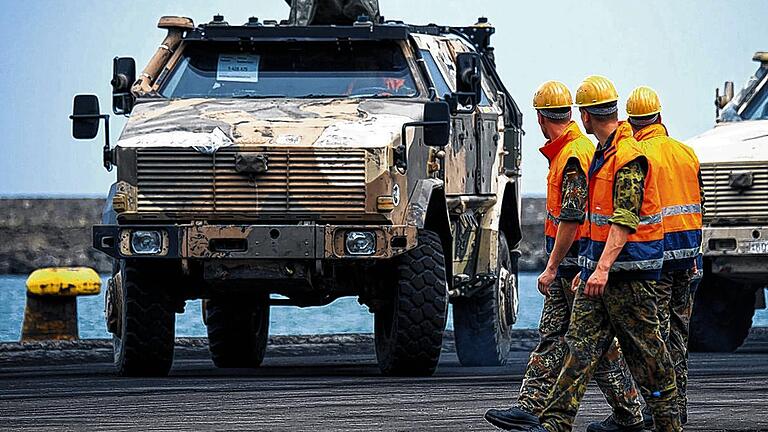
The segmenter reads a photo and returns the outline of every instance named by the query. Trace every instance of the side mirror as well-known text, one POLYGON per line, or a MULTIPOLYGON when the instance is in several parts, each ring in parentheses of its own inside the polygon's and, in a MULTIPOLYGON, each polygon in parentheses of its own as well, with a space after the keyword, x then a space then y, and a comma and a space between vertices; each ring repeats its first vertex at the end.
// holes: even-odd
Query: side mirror
POLYGON ((715 103, 718 109, 724 108, 734 97, 734 83, 731 81, 726 81, 724 84, 723 94, 721 95, 719 89, 716 89, 716 98, 715 103))
POLYGON ((81 95, 74 96, 73 109, 73 114, 69 117, 73 121, 72 134, 75 139, 94 139, 98 133, 101 119, 105 120, 105 142, 103 150, 103 160, 105 168, 110 172, 113 165, 113 156, 110 144, 109 119, 109 114, 100 114, 99 100, 97 96, 93 95, 81 95))
POLYGON ((75 95, 73 106, 73 115, 70 117, 73 122, 72 134, 75 139, 92 139, 97 136, 101 120, 99 102, 98 97, 94 95, 83 95, 75 95))
POLYGON ((457 54, 457 75, 456 79, 457 91, 459 98, 458 102, 462 105, 469 106, 474 106, 478 104, 481 98, 481 81, 482 79, 481 58, 479 54, 471 52, 457 54))
POLYGON ((444 102, 427 102, 424 107, 424 120, 423 135, 425 145, 433 147, 444 147, 449 143, 450 137, 450 129, 451 115, 448 103, 444 102))
POLYGON ((135 101, 133 94, 131 92, 131 87, 136 80, 136 70, 135 59, 128 57, 115 57, 113 61, 113 77, 111 81, 112 89, 112 106, 113 112, 117 115, 124 115, 131 112, 135 101))
POLYGON ((481 99, 482 85, 482 75, 481 58, 480 54, 472 52, 466 52, 457 54, 456 63, 456 92, 452 95, 446 98, 450 105, 451 112, 456 113, 469 113, 473 111, 481 99), (459 106, 469 108, 460 111, 459 106))

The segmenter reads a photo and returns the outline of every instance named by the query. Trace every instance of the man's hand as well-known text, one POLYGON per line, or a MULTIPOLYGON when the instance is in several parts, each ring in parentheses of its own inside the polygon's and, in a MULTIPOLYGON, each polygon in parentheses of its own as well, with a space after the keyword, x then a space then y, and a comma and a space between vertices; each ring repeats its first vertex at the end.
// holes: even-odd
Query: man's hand
POLYGON ((541 274, 538 278, 538 289, 541 294, 545 296, 549 296, 549 292, 550 286, 554 283, 557 274, 557 270, 553 269, 547 268, 541 274))
POLYGON ((606 285, 608 281, 608 271, 602 270, 598 268, 592 274, 587 282, 584 290, 584 294, 589 297, 597 298, 603 295, 606 285))
POLYGON ((581 272, 580 272, 572 279, 570 288, 573 293, 576 293, 578 289, 580 282, 581 276, 581 272))

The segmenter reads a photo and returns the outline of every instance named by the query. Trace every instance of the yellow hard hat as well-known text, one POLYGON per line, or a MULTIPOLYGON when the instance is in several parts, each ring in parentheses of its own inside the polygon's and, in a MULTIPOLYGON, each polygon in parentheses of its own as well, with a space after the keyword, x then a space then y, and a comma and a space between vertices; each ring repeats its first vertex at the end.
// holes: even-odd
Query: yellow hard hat
POLYGON ((557 81, 547 81, 540 86, 536 92, 533 99, 533 107, 538 110, 541 109, 550 109, 570 107, 573 103, 572 96, 568 88, 564 83, 557 81))
POLYGON ((640 86, 633 90, 628 99, 626 107, 627 113, 630 117, 642 117, 657 114, 661 112, 661 104, 657 93, 652 88, 645 86, 640 86))
POLYGON ((603 76, 594 75, 586 78, 580 85, 576 93, 576 107, 588 107, 617 101, 619 97, 615 87, 611 81, 603 76))

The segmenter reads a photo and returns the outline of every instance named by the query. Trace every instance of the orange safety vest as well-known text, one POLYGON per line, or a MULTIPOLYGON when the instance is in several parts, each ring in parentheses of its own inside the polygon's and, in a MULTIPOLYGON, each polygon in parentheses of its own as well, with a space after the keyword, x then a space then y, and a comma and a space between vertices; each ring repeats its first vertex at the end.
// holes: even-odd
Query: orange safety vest
MULTIPOLYGON (((614 197, 615 175, 623 166, 640 157, 645 157, 644 151, 633 137, 631 126, 625 122, 621 122, 611 143, 604 149, 596 151, 589 172, 589 219, 586 239, 583 240, 579 259, 582 279, 587 280, 594 270, 603 252, 610 230, 610 219, 614 212, 614 197)), ((628 240, 611 269, 612 274, 621 273, 636 279, 660 279, 664 255, 663 242, 664 234, 662 225, 661 202, 657 185, 657 168, 654 164, 655 158, 648 158, 648 171, 645 178, 643 200, 640 211, 640 222, 637 230, 629 235, 628 240)))
POLYGON ((674 186, 665 189, 660 195, 661 199, 664 235, 664 271, 687 270, 694 267, 696 258, 700 253, 702 238, 702 201, 699 179, 700 168, 698 158, 691 148, 669 137, 666 128, 661 124, 653 124, 643 128, 635 133, 634 137, 654 160, 654 164, 660 168, 657 172, 657 180, 659 184, 674 186))
MULTIPOLYGON (((583 134, 575 122, 571 121, 563 134, 553 140, 549 141, 539 150, 549 161, 549 171, 547 179, 547 194, 546 201, 547 213, 545 223, 545 249, 548 256, 552 253, 557 233, 562 206, 562 191, 564 171, 569 160, 573 158, 577 159, 583 171, 586 175, 595 148, 594 144, 583 134)), ((559 267, 559 271, 563 277, 571 277, 579 271, 578 261, 579 247, 579 241, 586 233, 586 222, 579 229, 575 240, 559 267)))

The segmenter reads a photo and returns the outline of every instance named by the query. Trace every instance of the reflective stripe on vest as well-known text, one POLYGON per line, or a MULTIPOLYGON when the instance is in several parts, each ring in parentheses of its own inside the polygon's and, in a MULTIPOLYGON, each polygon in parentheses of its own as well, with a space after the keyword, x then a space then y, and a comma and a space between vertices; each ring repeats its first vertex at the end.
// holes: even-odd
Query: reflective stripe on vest
MULTIPOLYGON (((591 223, 597 226, 603 226, 611 224, 609 221, 612 216, 613 215, 590 214, 589 219, 591 223)), ((652 215, 642 216, 641 215, 639 223, 640 225, 644 225, 657 224, 662 223, 663 218, 661 213, 652 215)))
POLYGON ((663 124, 654 124, 643 128, 635 133, 635 138, 658 169, 657 174, 657 183, 673 186, 665 189, 660 196, 662 208, 665 250, 665 270, 686 269, 693 268, 701 246, 702 211, 699 178, 699 161, 691 148, 669 137, 663 124))
MULTIPOLYGON (((596 267, 603 252, 610 230, 610 220, 614 212, 614 190, 615 176, 619 169, 636 159, 644 156, 643 150, 632 137, 632 131, 629 124, 622 122, 616 131, 613 141, 601 154, 598 150, 590 168, 589 189, 589 214, 588 235, 582 243, 579 262, 582 269, 582 277, 585 281, 596 267)), ((646 174, 643 197, 640 213, 640 223, 635 232, 629 234, 628 240, 611 269, 612 272, 633 272, 638 279, 658 279, 663 265, 664 251, 663 213, 655 176, 657 169, 652 161, 648 158, 648 170, 646 174)))
MULTIPOLYGON (((547 213, 545 224, 545 250, 548 256, 552 253, 559 224, 562 207, 562 190, 565 167, 570 159, 577 159, 583 172, 587 172, 591 157, 594 152, 594 145, 581 131, 576 123, 571 121, 562 135, 546 143, 540 150, 549 162, 549 171, 547 179, 547 197, 546 201, 547 213)), ((577 231, 576 239, 561 263, 561 267, 576 268, 578 263, 579 240, 586 234, 586 222, 577 231)))
POLYGON ((664 257, 666 261, 683 260, 694 260, 700 252, 702 239, 702 232, 699 230, 691 230, 672 233, 665 233, 664 240, 664 257))
POLYGON ((700 204, 686 204, 684 205, 677 205, 668 207, 664 207, 661 214, 665 217, 687 214, 702 214, 702 208, 700 204))

